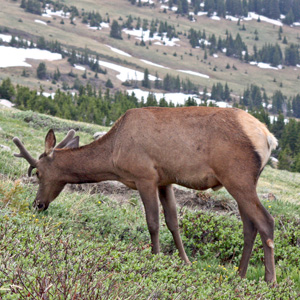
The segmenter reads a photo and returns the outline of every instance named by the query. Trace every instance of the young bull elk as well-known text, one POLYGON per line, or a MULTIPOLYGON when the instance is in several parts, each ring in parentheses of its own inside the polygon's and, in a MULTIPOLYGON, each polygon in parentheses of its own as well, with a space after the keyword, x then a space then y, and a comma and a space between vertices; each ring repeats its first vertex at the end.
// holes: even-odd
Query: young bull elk
POLYGON ((71 130, 65 139, 55 147, 56 139, 53 130, 48 131, 45 141, 45 151, 37 161, 28 152, 18 138, 12 139, 21 152, 15 156, 26 158, 29 163, 29 177, 33 168, 37 168, 37 175, 39 179, 39 187, 33 206, 39 210, 45 210, 59 194, 67 183, 91 183, 109 180, 117 180, 129 187, 138 190, 145 208, 147 224, 151 237, 152 253, 159 253, 159 199, 163 207, 166 223, 172 234, 180 256, 184 262, 189 263, 179 232, 175 200, 172 184, 178 184, 192 189, 203 190, 210 188, 216 190, 224 186, 237 202, 243 223, 244 247, 239 269, 240 276, 245 277, 255 238, 258 231, 263 242, 265 270, 265 280, 271 282, 276 281, 274 258, 274 219, 262 205, 256 193, 256 187, 259 176, 268 160, 272 149, 276 148, 277 140, 262 123, 252 116, 239 109, 200 107, 184 108, 146 108, 129 110, 120 118, 106 135, 88 145, 80 147, 78 137, 74 138, 75 132, 71 130))

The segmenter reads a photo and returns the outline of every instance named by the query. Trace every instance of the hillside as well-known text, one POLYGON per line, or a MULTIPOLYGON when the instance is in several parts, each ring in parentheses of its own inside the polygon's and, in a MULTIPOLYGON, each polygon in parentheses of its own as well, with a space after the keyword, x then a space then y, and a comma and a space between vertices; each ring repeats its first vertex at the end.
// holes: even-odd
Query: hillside
MULTIPOLYGON (((157 76, 162 79, 168 74, 179 76, 181 80, 189 80, 196 85, 198 91, 202 92, 205 87, 210 91, 213 85, 219 83, 228 84, 233 98, 242 95, 244 90, 252 84, 259 86, 270 98, 275 91, 279 90, 287 97, 295 96, 299 92, 298 85, 300 67, 294 66, 272 67, 268 64, 253 65, 237 58, 227 56, 223 51, 214 51, 210 53, 210 49, 193 48, 190 42, 189 35, 191 28, 197 31, 205 32, 207 40, 214 35, 216 39, 226 39, 227 34, 231 34, 234 39, 238 33, 248 49, 249 55, 253 55, 253 46, 260 50, 267 44, 274 45, 279 44, 283 54, 290 45, 299 43, 299 26, 292 27, 261 17, 261 22, 257 22, 257 16, 253 13, 251 18, 240 19, 231 16, 232 20, 217 17, 210 18, 200 12, 191 18, 186 15, 177 14, 158 1, 142 2, 141 6, 132 4, 127 0, 105 1, 100 3, 93 1, 66 1, 57 6, 56 13, 52 12, 55 2, 48 2, 49 6, 41 10, 47 14, 39 15, 31 13, 20 7, 20 1, 1 0, 0 27, 5 40, 9 36, 17 36, 37 44, 39 37, 43 37, 47 43, 57 41, 67 52, 88 50, 96 58, 98 54, 100 67, 108 73, 97 72, 97 77, 90 67, 84 66, 72 67, 68 61, 69 57, 46 62, 48 74, 44 80, 37 79, 36 70, 40 61, 32 59, 27 60, 33 67, 13 67, 0 69, 0 78, 4 79, 8 76, 16 83, 47 92, 54 92, 58 88, 71 88, 74 84, 75 77, 67 75, 72 71, 78 78, 83 85, 88 81, 97 87, 104 87, 109 78, 115 89, 132 90, 136 87, 141 87, 145 69, 148 68, 152 85, 152 90, 156 92, 153 81, 157 76), (168 37, 163 41, 158 38, 151 41, 146 38, 149 33, 150 25, 153 20, 157 23, 162 22, 174 31, 176 38, 170 43, 168 37), (114 19, 121 27, 121 39, 110 37, 114 19), (126 30, 126 22, 136 28, 140 19, 140 26, 147 26, 148 33, 136 30, 126 30), (89 13, 99 14, 102 22, 98 23, 98 27, 89 27, 90 22, 95 22, 95 15, 89 20, 89 13), (61 75, 60 80, 53 80, 53 73, 59 68, 61 75), (130 88, 122 85, 127 78, 130 83, 130 88), (62 8, 67 12, 62 16, 57 12, 62 8), (288 44, 282 44, 285 37, 288 44), (140 42, 143 34, 144 43, 140 42), (129 16, 133 22, 128 23, 129 16), (281 27, 282 33, 278 34, 281 27), (207 59, 204 58, 207 51, 207 59)), ((191 13, 194 8, 190 7, 191 13)))
POLYGON ((271 286, 263 282, 264 269, 262 262, 263 253, 260 238, 256 240, 246 279, 242 280, 235 274, 242 250, 242 228, 236 204, 224 189, 217 192, 208 191, 203 193, 175 188, 181 231, 186 250, 192 262, 192 266, 184 266, 179 259, 171 236, 162 217, 160 238, 163 254, 154 256, 150 252, 149 237, 143 208, 136 193, 116 183, 106 183, 87 185, 69 185, 45 212, 37 213, 30 208, 37 189, 36 180, 27 178, 27 161, 12 156, 17 150, 11 139, 17 135, 35 157, 43 151, 44 137, 49 128, 54 128, 60 141, 70 128, 76 128, 82 144, 90 143, 95 131, 108 131, 104 127, 56 118, 41 114, 13 109, 1 108, 0 113, 0 268, 0 299, 17 299, 29 297, 35 299, 203 299, 297 299, 300 295, 299 249, 300 215, 300 175, 266 167, 259 182, 258 193, 262 202, 276 219, 275 241, 276 245, 275 257, 278 283, 271 286))

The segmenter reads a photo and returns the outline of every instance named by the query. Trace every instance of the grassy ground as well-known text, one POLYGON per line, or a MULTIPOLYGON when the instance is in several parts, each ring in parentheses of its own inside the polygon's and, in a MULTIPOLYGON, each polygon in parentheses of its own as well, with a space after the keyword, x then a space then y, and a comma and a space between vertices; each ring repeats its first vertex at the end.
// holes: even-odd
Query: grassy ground
MULTIPOLYGON (((123 40, 116 40, 109 37, 110 29, 104 29, 100 31, 88 29, 79 19, 75 21, 76 25, 71 25, 69 20, 65 20, 65 25, 60 24, 60 18, 52 19, 48 26, 35 23, 35 19, 47 21, 50 19, 24 12, 19 6, 19 2, 0 0, 3 8, 0 14, 1 26, 9 28, 13 34, 21 34, 26 37, 33 37, 44 36, 46 40, 57 40, 67 46, 73 46, 77 48, 82 48, 86 47, 108 57, 124 59, 123 65, 134 63, 142 71, 147 67, 154 76, 156 71, 161 78, 171 71, 143 64, 139 59, 145 59, 163 65, 172 69, 172 75, 178 75, 182 78, 188 78, 199 85, 201 90, 206 85, 209 89, 216 82, 228 83, 234 94, 241 95, 244 89, 251 84, 255 84, 266 90, 268 95, 279 89, 287 96, 298 94, 298 77, 300 70, 289 67, 279 71, 261 69, 228 57, 219 53, 219 58, 209 57, 205 62, 204 58, 204 51, 200 49, 191 49, 186 35, 191 27, 200 30, 205 30, 208 35, 213 33, 217 36, 225 37, 226 30, 232 33, 234 38, 238 32, 242 37, 243 41, 247 44, 250 54, 255 43, 259 49, 266 43, 274 44, 278 42, 284 50, 285 45, 278 41, 278 27, 267 23, 253 21, 245 22, 246 31, 241 31, 235 22, 226 20, 214 21, 206 17, 197 17, 197 22, 191 22, 185 17, 179 16, 172 12, 164 13, 160 10, 160 4, 153 8, 132 6, 128 0, 104 1, 100 4, 94 1, 66 1, 66 5, 74 5, 87 11, 98 11, 104 17, 109 16, 111 20, 120 18, 125 21, 129 13, 135 18, 139 17, 150 21, 157 18, 175 26, 176 30, 181 33, 180 38, 180 47, 165 47, 154 45, 146 47, 136 46, 134 37, 129 38, 123 33, 123 40), (177 72, 178 69, 191 70, 209 75, 210 79, 203 78, 177 72), (111 51, 105 44, 108 44, 131 54, 134 57, 125 57, 111 51), (254 41, 254 31, 258 31, 259 41, 254 41), (230 69, 225 68, 228 62, 230 69), (238 70, 232 69, 233 64, 238 70), (172 56, 176 52, 177 56, 172 56)), ((20 77, 23 68, 0 69, 0 78, 4 78, 8 75, 13 76, 14 82, 37 88, 41 85, 47 90, 51 89, 55 90, 58 86, 45 81, 39 82, 36 78, 34 71, 29 78, 20 77)), ((282 37, 286 35, 288 42, 299 42, 296 28, 284 26, 282 37)), ((68 62, 64 61, 47 64, 49 71, 53 71, 58 65, 62 73, 71 71, 68 62)), ((109 77, 117 88, 124 88, 115 76, 116 72, 108 70, 108 75, 99 77, 99 82, 104 83, 109 77)), ((34 63, 34 69, 38 64, 34 63)))
MULTIPOLYGON (((259 183, 258 192, 263 203, 276 218, 276 258, 277 284, 269 285, 263 282, 264 270, 262 262, 263 254, 260 239, 256 241, 246 280, 242 280, 235 274, 242 251, 242 232, 241 221, 234 215, 200 211, 196 209, 181 208, 179 213, 181 232, 186 250, 192 262, 192 266, 184 266, 179 259, 170 234, 162 217, 160 238, 163 254, 155 256, 151 255, 147 228, 144 213, 137 198, 131 197, 121 203, 113 200, 101 194, 94 194, 65 191, 51 205, 47 211, 38 214, 29 207, 36 193, 36 186, 22 178, 27 173, 27 163, 12 156, 16 149, 11 140, 15 136, 19 136, 35 157, 43 151, 43 139, 49 127, 55 128, 59 141, 69 128, 77 128, 83 145, 91 141, 93 132, 107 129, 99 126, 67 121, 30 112, 0 109, 0 144, 10 147, 11 150, 0 149, 0 298, 6 299, 189 299, 296 299, 300 297, 299 245, 300 221, 299 188, 300 174, 279 171, 267 167, 259 183), (276 199, 266 197, 269 193, 273 193, 276 199)), ((222 190, 217 193, 207 192, 218 201, 231 201, 227 191, 222 190)))

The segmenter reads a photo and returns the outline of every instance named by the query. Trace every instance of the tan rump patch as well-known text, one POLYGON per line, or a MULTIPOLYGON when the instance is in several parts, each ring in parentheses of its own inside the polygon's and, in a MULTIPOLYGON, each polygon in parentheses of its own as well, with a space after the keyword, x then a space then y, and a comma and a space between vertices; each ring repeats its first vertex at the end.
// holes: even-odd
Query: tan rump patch
POLYGON ((265 124, 261 123, 261 122, 251 115, 240 109, 238 115, 238 120, 242 126, 243 130, 249 138, 258 154, 260 155, 262 162, 262 169, 266 164, 270 156, 272 150, 276 148, 278 144, 277 139, 270 133, 265 124))

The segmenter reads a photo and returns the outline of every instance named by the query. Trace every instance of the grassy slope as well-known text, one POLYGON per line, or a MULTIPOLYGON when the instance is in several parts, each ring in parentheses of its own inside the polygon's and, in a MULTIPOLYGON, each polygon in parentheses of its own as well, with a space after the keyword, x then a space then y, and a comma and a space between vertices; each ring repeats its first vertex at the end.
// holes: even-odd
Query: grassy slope
MULTIPOLYGON (((223 262, 218 251, 224 251, 240 253, 242 234, 241 223, 233 216, 211 214, 210 221, 206 224, 209 214, 181 209, 180 217, 182 234, 186 248, 193 262, 191 267, 183 266, 177 256, 171 237, 162 219, 161 238, 163 255, 152 256, 150 252, 149 238, 143 212, 134 197, 122 204, 115 202, 100 194, 75 193, 63 192, 46 212, 38 214, 28 208, 34 196, 36 187, 29 183, 22 183, 17 179, 26 174, 27 163, 12 156, 15 148, 11 140, 13 136, 19 136, 31 152, 36 156, 42 152, 43 140, 48 127, 54 127, 58 133, 58 140, 62 138, 67 130, 72 127, 77 127, 83 143, 88 143, 94 131, 104 130, 98 126, 68 121, 29 112, 0 109, 0 144, 11 147, 11 151, 0 150, 0 264, 0 296, 4 299, 18 299, 31 295, 35 299, 50 297, 44 299, 70 299, 76 295, 78 299, 179 299, 296 299, 300 292, 300 272, 294 261, 300 256, 298 240, 300 229, 290 236, 296 238, 296 246, 289 245, 290 232, 298 226, 295 217, 300 217, 299 193, 300 175, 266 168, 259 183, 259 193, 263 202, 273 215, 277 216, 277 253, 279 257, 276 262, 278 284, 272 288, 262 281, 264 269, 260 261, 263 252, 258 238, 250 265, 247 280, 240 280, 236 275, 236 266, 239 260, 239 253, 230 263, 223 262), (197 241, 203 230, 210 230, 220 236, 220 241, 210 242, 206 241, 203 250, 196 250, 199 245, 197 241), (277 198, 270 203, 261 196, 273 192, 277 198), (215 252, 209 248, 217 246, 221 248, 215 252), (219 222, 223 228, 218 227, 219 222)), ((223 190, 212 196, 224 201, 230 196, 223 190)))
MULTIPOLYGON (((64 26, 60 24, 60 18, 51 19, 51 23, 47 26, 34 23, 35 18, 46 21, 49 19, 26 13, 19 7, 19 3, 6 0, 1 0, 3 9, 0 13, 1 25, 6 26, 16 32, 22 32, 32 36, 44 36, 47 40, 56 39, 66 45, 82 48, 87 47, 104 55, 123 59, 128 63, 134 63, 142 70, 147 67, 153 75, 157 72, 161 77, 170 71, 141 63, 140 59, 145 59, 168 67, 175 70, 181 69, 190 70, 206 74, 210 76, 209 80, 199 77, 172 71, 172 75, 179 74, 181 78, 188 77, 202 88, 206 86, 210 88, 215 82, 228 82, 235 95, 240 95, 245 87, 253 83, 265 88, 269 95, 279 88, 279 84, 283 82, 282 92, 286 95, 295 95, 298 91, 298 77, 300 70, 290 67, 280 71, 264 70, 245 64, 221 54, 217 58, 209 57, 207 61, 203 61, 204 52, 199 49, 191 49, 186 37, 180 35, 180 47, 165 47, 152 45, 148 48, 133 45, 136 41, 133 36, 129 41, 124 33, 123 41, 109 38, 109 28, 98 31, 89 30, 80 20, 76 20, 76 26, 71 25, 67 19, 64 26), (105 46, 107 44, 134 55, 130 58, 118 55, 105 46), (237 70, 224 68, 228 64, 237 66, 237 70), (178 57, 172 56, 175 51, 178 57), (212 70, 217 66, 217 71, 212 70), (191 51, 193 56, 188 55, 191 51), (22 22, 17 21, 22 18, 22 22), (272 81, 275 77, 276 82, 272 81)), ((267 23, 253 21, 245 22, 246 31, 240 31, 235 22, 223 20, 219 21, 214 21, 204 17, 197 17, 197 22, 192 23, 185 17, 178 16, 172 12, 162 13, 158 5, 154 8, 140 8, 133 6, 127 0, 105 1, 99 6, 99 2, 91 1, 66 1, 67 5, 76 5, 79 9, 83 8, 87 11, 99 11, 103 17, 108 13, 111 20, 121 17, 125 21, 129 11, 133 17, 147 18, 150 22, 154 18, 173 24, 178 32, 187 33, 190 27, 201 30, 205 29, 206 33, 225 37, 226 29, 235 36, 238 31, 248 46, 250 54, 255 43, 259 49, 266 43, 275 44, 278 40, 278 27, 267 23), (254 41, 254 33, 256 29, 259 33, 259 41, 254 41)), ((20 76, 23 68, 0 69, 0 75, 3 79, 7 75, 13 75, 16 82, 38 88, 40 83, 33 79, 36 73, 32 70, 30 78, 25 79, 20 76)), ((286 36, 289 42, 297 42, 297 28, 283 26, 283 36, 286 36)), ((53 64, 47 63, 49 70, 53 72, 58 65, 63 72, 68 72, 71 68, 64 60, 53 64)), ((101 80, 106 81, 109 76, 116 87, 121 87, 120 82, 115 78, 116 72, 108 70, 108 76, 100 76, 101 80)), ((42 82, 46 89, 59 87, 59 83, 56 87, 49 82, 42 82)), ((285 45, 281 45, 283 50, 285 45)))

